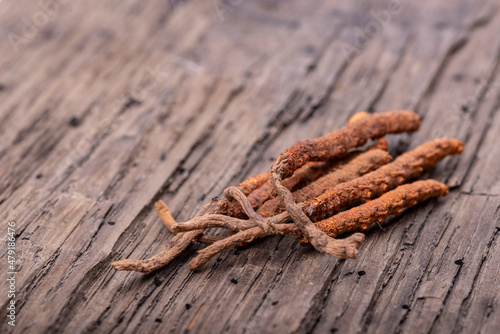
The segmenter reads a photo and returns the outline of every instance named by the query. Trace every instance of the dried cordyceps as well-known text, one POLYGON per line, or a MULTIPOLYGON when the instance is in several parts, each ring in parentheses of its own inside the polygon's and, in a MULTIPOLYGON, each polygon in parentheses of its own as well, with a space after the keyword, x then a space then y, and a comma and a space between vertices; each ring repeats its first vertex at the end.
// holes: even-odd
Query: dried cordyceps
MULTIPOLYGON (((333 187, 343 182, 353 180, 360 176, 378 168, 389 162, 391 158, 387 152, 379 149, 370 149, 364 152, 358 152, 348 158, 348 163, 343 164, 328 174, 293 193, 298 199, 308 200, 321 194, 328 189, 333 187)), ((241 220, 233 219, 223 215, 206 215, 196 217, 188 222, 182 223, 176 223, 171 219, 165 220, 168 228, 174 233, 182 232, 211 227, 223 227, 232 230, 239 230, 241 226, 241 220), (238 227, 232 228, 234 222, 238 227)), ((276 198, 265 202, 264 205, 271 204, 265 208, 265 212, 257 211, 258 214, 264 217, 272 217, 279 210, 281 202, 276 198)), ((243 206, 253 207, 249 196, 248 203, 242 203, 238 201, 238 207, 242 208, 243 206)), ((274 222, 281 223, 289 221, 289 216, 285 216, 286 221, 280 220, 274 222)))
POLYGON ((316 223, 316 226, 329 235, 335 237, 347 232, 358 231, 363 231, 375 222, 381 222, 389 216, 399 214, 403 208, 407 208, 434 197, 446 196, 448 192, 447 186, 435 180, 431 180, 418 181, 408 184, 402 185, 384 194, 378 198, 346 211, 341 212, 336 215, 316 223))
POLYGON ((341 258, 355 258, 364 235, 359 232, 344 239, 333 239, 341 233, 363 231, 371 224, 399 212, 405 207, 409 207, 433 197, 444 196, 448 191, 445 185, 433 180, 419 181, 407 185, 402 184, 421 175, 423 170, 430 168, 447 155, 461 152, 464 146, 459 140, 442 138, 424 144, 388 163, 390 156, 377 148, 387 149, 387 142, 382 137, 386 134, 417 130, 419 126, 419 117, 410 111, 393 111, 384 114, 372 115, 364 112, 354 115, 347 125, 322 137, 298 143, 279 155, 270 172, 262 173, 224 191, 226 200, 213 199, 190 222, 176 223, 165 203, 159 201, 154 205, 165 225, 174 233, 178 233, 161 253, 147 260, 122 260, 112 264, 116 269, 150 272, 165 265, 178 255, 193 241, 209 244, 189 264, 192 269, 198 269, 217 253, 226 249, 250 242, 256 238, 279 234, 292 234, 303 240, 307 240, 317 249, 341 258), (221 227, 233 232, 223 237, 206 236, 203 231, 213 227, 221 227), (349 153, 351 149, 365 144, 368 140, 379 138, 378 142, 366 151, 349 153))
MULTIPOLYGON (((449 189, 443 184, 434 180, 425 180, 403 185, 394 190, 390 191, 378 198, 359 206, 340 213, 316 224, 320 228, 333 238, 345 233, 359 231, 363 231, 373 223, 382 221, 389 216, 399 214, 403 208, 410 207, 434 197, 445 196, 449 189)), ((293 224, 282 224, 276 226, 275 232, 267 232, 258 227, 251 228, 240 232, 213 244, 199 251, 198 256, 193 259, 189 264, 190 268, 197 271, 215 255, 221 251, 235 247, 242 243, 250 242, 256 239, 272 235, 283 234, 290 234, 298 236, 302 235, 299 229, 293 224)))
MULTIPOLYGON (((461 152, 464 144, 455 139, 440 138, 423 144, 397 158, 393 162, 386 164, 372 172, 351 180, 342 179, 346 174, 346 170, 358 165, 357 163, 348 164, 331 173, 339 175, 339 185, 332 183, 330 188, 323 192, 321 196, 312 199, 306 198, 307 202, 300 203, 300 207, 307 213, 308 212, 317 220, 337 213, 344 208, 349 208, 357 204, 363 203, 373 198, 377 197, 409 180, 416 178, 425 170, 434 166, 438 161, 451 154, 457 154, 461 152)), ((222 227, 235 231, 255 227, 253 223, 220 215, 208 215, 198 219, 194 219, 187 223, 178 223, 167 226, 174 233, 196 229, 214 227, 222 227)), ((284 224, 291 220, 290 214, 286 211, 271 217, 273 224, 284 224)), ((364 154, 369 159, 374 152, 367 151, 356 158, 360 163, 364 154)), ((295 192, 293 196, 305 189, 308 193, 309 186, 314 186, 322 180, 320 179, 306 187, 295 192)))
POLYGON ((339 185, 326 191, 320 196, 309 201, 306 206, 307 215, 315 221, 339 212, 342 208, 349 207, 379 196, 385 192, 421 175, 423 171, 432 167, 439 161, 448 155, 461 153, 463 149, 463 143, 456 139, 440 138, 421 145, 409 152, 405 153, 398 157, 392 162, 372 172, 351 181, 339 185))
POLYGON ((311 140, 301 141, 291 147, 279 155, 272 167, 272 171, 282 180, 292 175, 294 171, 303 166, 309 161, 325 161, 335 157, 339 157, 345 155, 350 149, 362 146, 370 139, 380 138, 388 134, 395 133, 410 132, 418 130, 420 125, 419 116, 412 112, 403 110, 387 112, 383 114, 361 115, 359 119, 341 128, 321 137, 311 140))
POLYGON ((346 239, 338 241, 329 237, 315 226, 295 201, 290 191, 282 185, 282 180, 291 175, 297 169, 309 161, 320 161, 344 155, 351 149, 365 144, 367 140, 381 137, 389 133, 397 133, 417 130, 420 125, 419 116, 410 111, 394 111, 383 114, 365 116, 337 130, 317 139, 299 142, 278 156, 271 169, 271 180, 276 191, 296 225, 318 251, 323 252, 342 258, 355 258, 358 252, 358 248, 364 239, 362 234, 354 234, 346 239))
MULTIPOLYGON (((121 270, 136 271, 144 273, 149 273, 164 266, 170 262, 189 246, 192 242, 204 237, 204 230, 195 230, 184 233, 177 234, 159 254, 145 260, 125 259, 111 263, 116 270, 121 270)), ((265 172, 249 178, 238 185, 242 192, 246 193, 250 193, 268 180, 269 173, 265 172)), ((195 218, 209 214, 220 214, 225 212, 225 203, 221 204, 219 200, 213 200, 202 208, 195 218)), ((160 201, 154 204, 157 211, 163 222, 168 226, 170 220, 175 222, 168 208, 163 202, 160 201)))
MULTIPOLYGON (((341 183, 352 180, 367 173, 376 169, 392 160, 392 157, 385 151, 378 149, 373 149, 362 153, 358 153, 350 159, 343 167, 323 176, 315 181, 298 190, 293 193, 294 200, 298 203, 304 202, 322 194, 327 190, 341 183)), ((278 198, 273 198, 264 203, 256 212, 264 217, 270 217, 284 211, 285 207, 282 201, 278 198)))

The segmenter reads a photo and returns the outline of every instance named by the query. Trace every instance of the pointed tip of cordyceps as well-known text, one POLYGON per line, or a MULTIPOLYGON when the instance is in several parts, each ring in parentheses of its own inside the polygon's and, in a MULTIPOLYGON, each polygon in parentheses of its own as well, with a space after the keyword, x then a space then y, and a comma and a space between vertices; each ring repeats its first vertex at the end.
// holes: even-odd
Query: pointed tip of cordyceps
POLYGON ((464 148, 464 143, 458 139, 456 138, 441 137, 428 142, 429 143, 434 143, 443 148, 447 153, 448 154, 461 154, 464 148))
POLYGON ((166 227, 171 231, 176 234, 175 229, 176 222, 171 213, 168 207, 162 200, 159 200, 154 203, 155 210, 156 208, 157 213, 166 227))
POLYGON ((369 113, 365 111, 361 111, 356 113, 348 119, 348 124, 351 124, 357 121, 358 120, 363 118, 369 115, 369 113))
POLYGON ((115 270, 121 270, 119 271, 126 270, 128 268, 126 259, 124 259, 114 262, 112 262, 111 265, 115 270))
POLYGON ((459 154, 463 151, 464 147, 464 143, 461 141, 457 139, 455 139, 457 143, 457 151, 459 154))
POLYGON ((165 202, 161 200, 157 200, 154 204, 155 208, 166 206, 165 202))
POLYGON ((111 263, 111 265, 115 270, 122 271, 134 271, 142 273, 147 274, 153 271, 154 268, 142 265, 141 261, 140 261, 132 259, 124 259, 111 263))

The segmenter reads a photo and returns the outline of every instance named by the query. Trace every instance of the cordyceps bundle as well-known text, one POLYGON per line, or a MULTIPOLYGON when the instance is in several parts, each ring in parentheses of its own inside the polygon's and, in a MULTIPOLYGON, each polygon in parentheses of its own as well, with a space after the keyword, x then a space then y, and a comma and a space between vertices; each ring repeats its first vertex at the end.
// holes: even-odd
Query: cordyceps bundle
POLYGON ((435 180, 426 180, 405 184, 421 175, 424 170, 431 168, 447 155, 461 153, 464 144, 457 139, 439 138, 425 143, 393 160, 387 152, 387 142, 383 137, 387 134, 417 131, 420 125, 419 116, 410 111, 392 111, 382 114, 370 114, 363 112, 354 115, 345 126, 319 138, 299 142, 279 155, 270 171, 262 173, 248 179, 236 186, 227 188, 224 192, 226 199, 213 199, 191 220, 181 223, 175 221, 165 203, 159 201, 155 203, 155 208, 167 228, 176 235, 159 254, 145 260, 124 259, 112 264, 115 269, 148 273, 166 265, 194 242, 207 244, 188 265, 194 270, 199 269, 219 252, 251 242, 255 239, 278 234, 289 234, 297 236, 301 242, 309 242, 319 251, 344 259, 356 258, 359 247, 366 237, 361 233, 373 223, 381 222, 389 216, 399 214, 402 210, 432 198, 447 195, 447 186, 435 180), (227 235, 222 237, 209 236, 204 233, 208 228, 221 228, 229 230, 227 235), (371 139, 377 140, 365 150, 352 150, 363 146, 371 139), (344 239, 335 238, 348 233, 353 233, 344 239))

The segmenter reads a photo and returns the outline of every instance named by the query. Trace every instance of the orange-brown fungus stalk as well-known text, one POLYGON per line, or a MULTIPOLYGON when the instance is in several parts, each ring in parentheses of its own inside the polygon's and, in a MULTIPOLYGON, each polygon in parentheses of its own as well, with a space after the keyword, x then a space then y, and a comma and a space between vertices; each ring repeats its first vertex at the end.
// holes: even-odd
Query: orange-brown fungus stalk
MULTIPOLYGON (((310 162, 298 170, 294 174, 293 176, 283 181, 283 184, 291 191, 301 187, 315 180, 329 171, 343 164, 343 161, 339 161, 338 159, 331 159, 330 161, 322 162, 310 162)), ((275 198, 276 194, 270 180, 270 172, 265 172, 268 176, 267 180, 259 187, 247 194, 245 194, 248 198, 253 209, 257 209, 264 203, 271 198, 275 198)), ((246 218, 246 214, 237 201, 231 200, 222 200, 220 203, 224 213, 231 217, 246 218)))
POLYGON ((326 135, 319 138, 298 143, 279 155, 271 170, 271 180, 278 195, 285 205, 287 211, 296 225, 318 251, 327 253, 340 258, 356 258, 359 246, 364 241, 364 236, 360 234, 354 234, 345 240, 337 241, 328 237, 325 233, 318 229, 304 213, 299 205, 295 202, 291 192, 282 185, 282 180, 309 161, 324 161, 336 157, 345 155, 349 149, 364 145, 370 139, 380 138, 389 133, 397 133, 417 130, 420 125, 419 116, 410 111, 393 111, 384 114, 365 116, 356 121, 326 135))
MULTIPOLYGON (((304 202, 322 194, 327 190, 332 188, 337 185, 357 178, 384 165, 392 160, 391 156, 385 151, 378 149, 371 149, 365 152, 358 153, 347 159, 347 163, 341 167, 325 175, 304 187, 293 192, 294 201, 298 203, 304 202)), ((271 217, 285 210, 285 206, 279 198, 274 198, 264 203, 256 212, 264 217, 271 217)))
POLYGON ((447 186, 435 180, 431 179, 423 181, 416 181, 412 183, 399 186, 395 189, 384 194, 378 198, 346 211, 341 212, 336 215, 316 223, 319 228, 330 236, 335 237, 348 232, 359 231, 363 231, 375 222, 381 222, 391 215, 396 215, 400 213, 402 209, 413 206, 430 198, 444 196, 449 192, 447 186))
POLYGON ((350 149, 362 146, 370 139, 380 138, 388 134, 393 133, 410 132, 418 130, 420 123, 418 115, 410 111, 399 110, 401 111, 393 111, 382 114, 374 114, 362 117, 356 121, 321 137, 311 140, 300 141, 279 155, 273 166, 272 171, 278 175, 281 180, 291 176, 293 172, 304 165, 309 161, 324 161, 347 154, 350 149))
POLYGON ((213 199, 197 215, 187 222, 177 223, 165 203, 159 201, 154 204, 161 219, 171 232, 178 233, 159 254, 145 260, 125 259, 111 264, 118 270, 130 270, 148 273, 164 266, 171 261, 195 241, 208 244, 188 265, 193 269, 199 269, 216 254, 226 249, 250 242, 256 238, 280 234, 291 234, 308 241, 319 251, 341 258, 355 258, 365 237, 361 232, 374 223, 401 212, 403 208, 409 207, 433 197, 444 196, 448 191, 445 185, 434 180, 420 181, 404 185, 408 181, 419 177, 423 171, 432 167, 447 155, 460 153, 463 149, 463 143, 456 139, 439 138, 423 144, 389 162, 391 158, 386 151, 388 142, 383 138, 386 134, 417 130, 420 124, 418 115, 408 111, 393 111, 383 114, 358 113, 351 117, 347 125, 320 138, 299 142, 279 155, 269 172, 259 174, 244 181, 237 186, 227 188, 224 192, 226 199, 213 199), (224 236, 210 236, 203 233, 208 228, 223 228, 231 232, 224 236), (372 139, 378 140, 363 152, 350 151, 354 148, 360 147, 372 139), (356 232, 344 239, 334 239, 340 234, 356 232), (286 224, 292 220, 295 224, 286 224))
POLYGON ((439 161, 448 155, 461 153, 463 149, 463 143, 456 139, 440 138, 423 144, 410 151, 399 156, 392 162, 372 172, 351 181, 343 183, 326 191, 320 196, 309 201, 306 207, 306 212, 309 217, 314 220, 319 220, 332 215, 344 208, 349 207, 365 202, 382 194, 404 183, 421 175, 423 171, 432 167, 439 161))
MULTIPOLYGON (((381 196, 381 197, 349 210, 340 213, 323 221, 315 224, 324 231, 331 237, 336 237, 344 233, 359 231, 363 231, 375 222, 381 222, 390 215, 396 215, 400 213, 402 209, 410 207, 434 197, 445 196, 449 189, 443 184, 434 180, 425 180, 403 185, 381 196)), ((199 251, 199 255, 189 263, 190 268, 194 270, 198 270, 204 265, 215 255, 220 252, 237 246, 242 243, 247 243, 256 239, 272 235, 285 234, 295 235, 300 237, 302 234, 296 226, 291 224, 284 224, 280 225, 276 225, 276 230, 272 232, 267 232, 258 227, 253 228, 241 231, 227 238, 221 240, 199 251)))
POLYGON ((270 172, 263 172, 251 177, 250 177, 236 186, 241 190, 244 195, 247 196, 255 190, 257 189, 267 182, 270 178, 270 172))
MULTIPOLYGON (((336 158, 323 162, 309 162, 304 166, 295 171, 293 175, 282 182, 283 186, 292 192, 302 188, 310 184, 322 176, 334 170, 337 170, 348 164, 351 173, 347 172, 346 176, 350 173, 354 178, 376 168, 381 165, 377 163, 382 154, 378 153, 373 158, 372 165, 364 167, 358 164, 357 167, 361 167, 365 171, 360 173, 355 173, 355 167, 350 166, 354 157, 358 156, 362 152, 352 152, 341 159, 336 158)), ((249 194, 247 198, 255 211, 266 202, 276 197, 276 193, 271 181, 269 180, 260 187, 249 194)), ((229 201, 226 214, 232 217, 242 218, 246 217, 241 207, 234 201, 229 201)), ((388 144, 386 139, 381 138, 370 147, 371 150, 376 149, 387 150, 388 144)), ((341 177, 338 182, 344 182, 350 178, 347 177, 341 177)), ((264 218, 270 216, 269 214, 263 214, 264 218)), ((313 196, 319 196, 319 193, 313 196)))
MULTIPOLYGON (((375 198, 409 180, 419 176, 424 169, 430 168, 447 155, 461 152, 463 145, 459 140, 442 138, 428 142, 397 158, 394 162, 384 165, 375 171, 343 183, 334 184, 320 196, 309 201, 300 203, 300 207, 305 213, 310 212, 312 216, 319 220, 337 213, 342 209, 366 202, 373 198, 375 198), (317 206, 311 206, 311 203, 317 206)), ((195 220, 185 223, 176 224, 174 231, 187 231, 200 228, 219 227, 225 228, 235 231, 251 228, 256 225, 248 221, 217 215, 207 215, 203 221, 195 220)), ((268 218, 274 224, 283 224, 288 222, 292 219, 287 211, 281 213, 268 218)), ((341 175, 352 166, 352 162, 333 172, 341 175)), ((314 186, 319 180, 309 185, 314 186)), ((262 217, 262 212, 258 211, 262 217)))

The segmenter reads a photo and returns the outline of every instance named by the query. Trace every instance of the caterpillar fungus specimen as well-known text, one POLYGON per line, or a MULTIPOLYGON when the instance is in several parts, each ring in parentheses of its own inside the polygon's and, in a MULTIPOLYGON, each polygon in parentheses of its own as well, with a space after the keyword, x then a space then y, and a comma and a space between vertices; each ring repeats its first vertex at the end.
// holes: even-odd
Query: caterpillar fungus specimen
POLYGON ((355 258, 365 237, 361 232, 391 215, 397 215, 404 209, 435 197, 445 196, 448 192, 446 185, 434 180, 413 181, 449 154, 459 154, 463 149, 463 143, 456 139, 440 138, 424 143, 412 150, 393 159, 387 152, 387 143, 385 135, 419 130, 420 123, 418 115, 410 111, 396 110, 380 114, 357 113, 343 127, 316 139, 300 141, 280 154, 269 171, 258 174, 224 191, 225 199, 214 198, 200 210, 198 214, 187 222, 176 222, 164 201, 156 201, 155 209, 167 228, 176 234, 159 254, 144 260, 124 259, 111 264, 115 269, 149 273, 166 265, 185 250, 193 242, 207 244, 188 265, 194 270, 200 269, 215 255, 230 248, 249 243, 258 238, 281 234, 295 235, 303 242, 308 242, 319 251, 344 259, 355 258), (211 228, 221 228, 228 231, 225 236, 208 236, 205 231, 211 228), (358 149, 373 139, 373 144, 365 149, 358 149), (352 234, 342 239, 336 238, 348 233, 352 234))

